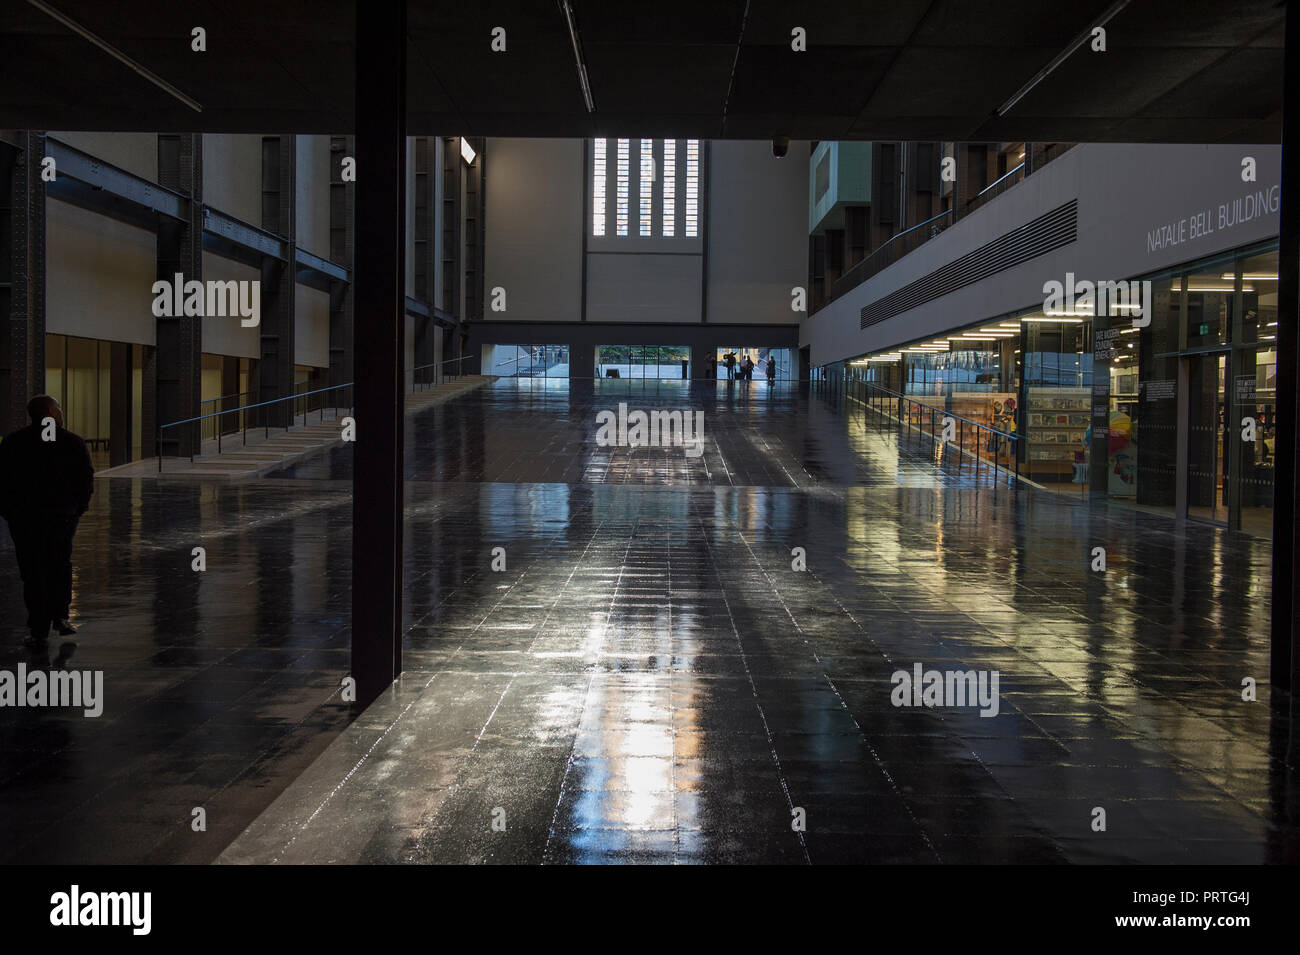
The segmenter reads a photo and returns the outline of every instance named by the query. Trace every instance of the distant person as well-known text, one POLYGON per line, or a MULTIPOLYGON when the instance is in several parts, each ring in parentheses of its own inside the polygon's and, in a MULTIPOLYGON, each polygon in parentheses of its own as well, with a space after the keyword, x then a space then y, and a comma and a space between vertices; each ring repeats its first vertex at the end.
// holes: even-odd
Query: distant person
POLYGON ((44 395, 33 398, 26 407, 32 423, 0 441, 0 514, 8 524, 21 576, 31 641, 38 644, 47 641, 51 625, 64 636, 77 632, 69 620, 72 591, 71 551, 78 522, 88 507, 93 491, 93 469, 85 441, 65 428, 62 410, 54 398, 44 395))
POLYGON ((746 355, 743 368, 743 376, 745 380, 752 380, 753 372, 755 366, 751 356, 746 355))
POLYGON ((733 381, 736 377, 737 356, 733 353, 729 352, 724 355, 724 361, 726 365, 728 373, 728 379, 733 381))
POLYGON ((769 384, 774 384, 776 373, 776 365, 774 357, 769 356, 766 367, 766 376, 769 384))
POLYGON ((717 381, 717 356, 715 352, 708 355, 706 366, 707 376, 710 380, 717 381))

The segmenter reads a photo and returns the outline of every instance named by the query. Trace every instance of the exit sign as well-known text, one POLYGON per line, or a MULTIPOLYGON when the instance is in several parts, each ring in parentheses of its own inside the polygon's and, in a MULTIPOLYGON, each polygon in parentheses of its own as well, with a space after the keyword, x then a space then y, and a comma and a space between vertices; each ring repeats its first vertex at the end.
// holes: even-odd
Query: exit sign
POLYGON ((1209 334, 1210 330, 1210 326, 1204 323, 1199 326, 1199 335, 1203 336, 1209 334))

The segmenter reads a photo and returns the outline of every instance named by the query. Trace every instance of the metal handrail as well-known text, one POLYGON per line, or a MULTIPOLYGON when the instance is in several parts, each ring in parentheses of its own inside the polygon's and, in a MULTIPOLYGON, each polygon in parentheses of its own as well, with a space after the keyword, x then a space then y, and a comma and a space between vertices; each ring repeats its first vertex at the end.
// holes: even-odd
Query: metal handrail
POLYGON ((1020 170, 1024 168, 1026 162, 1022 161, 1021 163, 1014 167, 1005 174, 987 186, 978 193, 975 198, 977 199, 996 187, 1005 180, 1020 170))
MULTIPOLYGON (((204 399, 200 399, 200 412, 205 404, 215 404, 232 399, 242 399, 253 394, 252 390, 204 399)), ((222 423, 219 417, 214 423, 212 438, 219 439, 222 433, 222 423)), ((239 414, 239 408, 222 409, 221 414, 239 414)), ((238 422, 231 432, 239 430, 241 426, 238 422)), ((199 440, 203 440, 202 435, 199 440)))
POLYGON ((916 424, 918 434, 928 436, 943 446, 955 448, 958 453, 958 471, 962 466, 962 458, 969 456, 975 459, 974 469, 977 477, 981 464, 988 466, 995 471, 1007 472, 1009 487, 1013 476, 1018 483, 1020 479, 1019 463, 1021 435, 1006 432, 950 412, 945 409, 866 381, 841 378, 834 382, 823 380, 817 384, 840 393, 846 398, 852 397, 879 414, 889 417, 886 412, 872 404, 870 392, 876 392, 887 403, 900 402, 897 421, 900 429, 906 427, 909 434, 913 426, 911 414, 905 415, 901 403, 906 402, 923 409, 930 414, 930 426, 928 434, 923 421, 916 424), (1009 450, 1004 454, 995 450, 991 461, 978 450, 984 439, 981 432, 1009 441, 1009 450), (935 426, 935 419, 940 416, 952 418, 958 425, 957 441, 945 440, 935 426), (973 454, 966 446, 964 431, 967 425, 972 427, 976 442, 973 454), (1004 468, 998 459, 1005 456, 1014 469, 1004 468), (861 398, 851 394, 859 388, 862 392, 861 398))
POLYGON ((457 363, 458 367, 454 377, 465 377, 461 366, 470 356, 463 355, 455 358, 446 359, 440 362, 427 363, 423 365, 415 366, 412 370, 413 385, 425 387, 434 386, 440 383, 436 373, 433 381, 425 382, 417 380, 420 372, 431 368, 437 369, 446 364, 457 363))
POLYGON ((964 422, 976 427, 1013 440, 1018 440, 1018 435, 1001 431, 995 428, 982 424, 928 404, 914 397, 895 392, 870 382, 863 381, 862 384, 879 392, 917 404, 933 410, 944 410, 944 414, 958 421, 964 422))
MULTIPOLYGON (((157 429, 155 444, 155 451, 158 462, 158 472, 162 473, 162 434, 165 429, 191 424, 197 424, 208 419, 278 404, 311 396, 353 387, 353 382, 290 395, 242 406, 238 408, 203 414, 160 425, 157 429)), ((191 449, 190 460, 192 464, 195 456, 194 448, 199 447, 202 441, 201 431, 196 433, 197 439, 191 449)), ((244 414, 243 445, 247 444, 248 418, 244 414)), ((303 419, 304 427, 310 409, 304 404, 303 419)), ((221 434, 218 428, 217 440, 218 444, 218 454, 221 453, 221 434)), ((325 407, 323 402, 319 408, 323 423, 325 407)), ((269 422, 265 422, 264 426, 267 438, 269 438, 269 422)), ((290 422, 297 417, 296 413, 290 415, 290 422)), ((284 431, 288 431, 292 424, 286 424, 284 431)), ((353 410, 353 406, 349 404, 349 411, 353 410)))
POLYGON ((250 395, 254 392, 248 391, 235 393, 207 399, 201 399, 200 405, 213 402, 225 400, 231 398, 241 398, 247 395, 250 395))

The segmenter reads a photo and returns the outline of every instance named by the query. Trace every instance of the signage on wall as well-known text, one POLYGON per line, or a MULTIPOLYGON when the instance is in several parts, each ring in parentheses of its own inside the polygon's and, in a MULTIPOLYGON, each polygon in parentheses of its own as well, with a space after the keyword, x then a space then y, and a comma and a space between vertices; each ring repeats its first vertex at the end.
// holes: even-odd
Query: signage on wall
POLYGON ((1094 349, 1094 362, 1102 362, 1113 360, 1118 354, 1118 340, 1121 333, 1121 328, 1098 329, 1095 334, 1094 349))
POLYGON ((1272 185, 1266 189, 1250 192, 1226 202, 1196 210, 1179 219, 1157 225, 1147 231, 1147 253, 1151 254, 1169 248, 1204 239, 1218 232, 1223 232, 1267 215, 1276 215, 1280 208, 1280 185, 1272 185))
POLYGON ((1142 399, 1149 401, 1172 399, 1176 397, 1176 389, 1177 383, 1175 379, 1166 379, 1162 380, 1151 380, 1139 382, 1139 388, 1142 394, 1142 399))
POLYGON ((1236 399, 1239 407, 1247 406, 1256 404, 1257 396, 1257 381, 1255 375, 1236 376, 1236 399))

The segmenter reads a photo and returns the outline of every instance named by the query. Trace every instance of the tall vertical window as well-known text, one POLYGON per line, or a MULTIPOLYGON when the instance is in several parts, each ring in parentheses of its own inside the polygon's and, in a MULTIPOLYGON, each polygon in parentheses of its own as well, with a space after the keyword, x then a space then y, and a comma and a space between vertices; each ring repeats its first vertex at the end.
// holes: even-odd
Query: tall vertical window
POLYGON ((698 188, 699 166, 699 140, 687 140, 686 149, 687 160, 686 169, 686 197, 685 220, 685 236, 690 237, 698 237, 698 188))
POLYGON ((629 214, 629 139, 617 139, 617 166, 616 173, 617 177, 616 236, 628 236, 629 214))
POLYGON ((593 199, 592 208, 593 220, 592 227, 594 236, 604 236, 605 232, 606 197, 606 139, 599 138, 594 141, 593 158, 593 199))
POLYGON ((676 166, 676 140, 669 139, 664 141, 663 163, 662 216, 662 236, 667 237, 675 236, 676 166))
POLYGON ((607 217, 613 212, 615 236, 694 238, 700 236, 700 140, 614 139, 598 138, 593 138, 591 154, 591 235, 599 237, 608 236, 607 217), (634 149, 639 159, 637 195, 632 194, 631 170, 634 149), (662 175, 661 198, 656 201, 654 180, 662 175), (684 170, 678 168, 683 143, 685 154, 684 170), (634 200, 636 204, 636 225, 632 221, 634 200), (679 171, 684 172, 685 183, 680 182, 679 171), (679 209, 678 202, 683 200, 685 209, 679 209))
POLYGON ((643 138, 640 142, 640 154, 641 158, 639 183, 640 193, 639 222, 639 236, 650 237, 652 233, 652 193, 655 168, 653 152, 653 140, 643 138))

